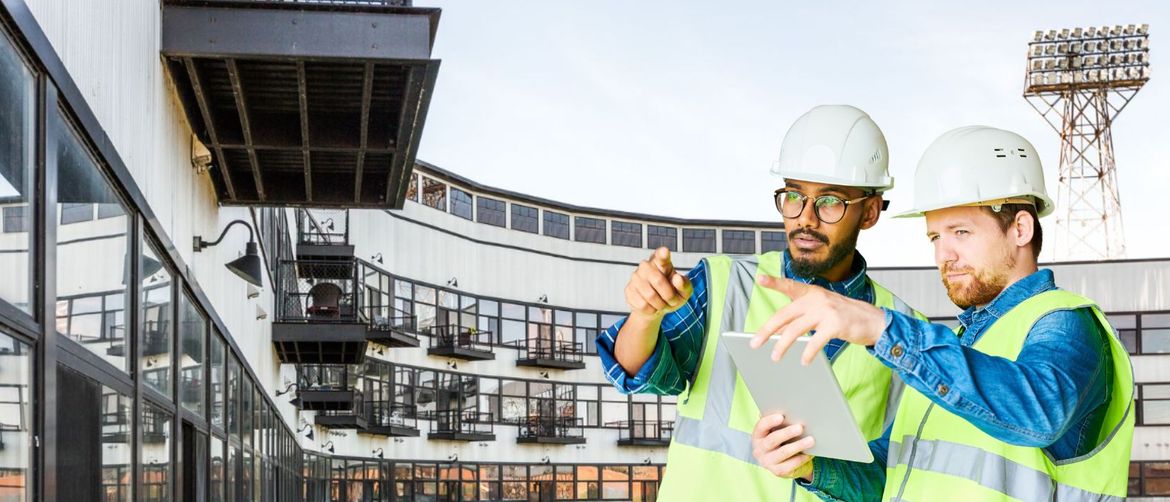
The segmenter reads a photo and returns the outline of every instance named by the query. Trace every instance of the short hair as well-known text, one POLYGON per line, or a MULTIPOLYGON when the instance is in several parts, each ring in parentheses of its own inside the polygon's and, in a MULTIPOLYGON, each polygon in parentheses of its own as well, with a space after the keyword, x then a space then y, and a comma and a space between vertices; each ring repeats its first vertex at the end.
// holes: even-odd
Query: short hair
POLYGON ((1003 204, 998 212, 989 206, 983 206, 989 214, 995 218, 1001 230, 1005 232, 1012 224, 1019 211, 1024 211, 1031 215, 1033 219, 1033 234, 1031 242, 1034 258, 1038 258, 1040 254, 1043 240, 1043 233, 1035 205, 1029 204, 1013 204, 1003 204))

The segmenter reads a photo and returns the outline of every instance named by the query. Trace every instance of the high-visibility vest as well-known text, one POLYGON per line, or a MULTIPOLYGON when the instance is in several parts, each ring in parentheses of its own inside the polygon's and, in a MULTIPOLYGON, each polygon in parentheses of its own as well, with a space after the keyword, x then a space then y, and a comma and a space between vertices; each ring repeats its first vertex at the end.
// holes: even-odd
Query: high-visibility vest
MULTIPOLYGON (((1128 473, 1134 426, 1134 380, 1127 351, 1116 336, 1108 336, 1113 370, 1110 398, 1101 430, 1087 432, 1098 447, 1079 457, 1055 462, 1042 448, 1017 446, 995 439, 962 418, 937 405, 913 388, 907 387, 901 401, 891 433, 884 500, 912 501, 945 500, 950 502, 969 501, 1122 501, 1127 495, 1128 473)), ((1051 290, 1025 300, 992 324, 973 346, 978 351, 1012 360, 1017 358, 1030 329, 1042 317, 1054 311, 1091 308, 1099 324, 1113 333, 1104 315, 1092 301, 1067 291, 1051 290)))
MULTIPOLYGON (((818 499, 789 480, 777 477, 759 465, 752 456, 751 433, 760 417, 758 409, 719 338, 726 331, 752 332, 758 329, 778 310, 791 302, 784 294, 756 285, 756 274, 783 276, 783 255, 780 251, 751 256, 714 256, 706 259, 707 285, 709 298, 701 360, 687 390, 679 399, 676 422, 665 471, 659 492, 660 500, 674 501, 751 500, 785 500, 814 501, 818 499)), ((833 356, 832 367, 864 436, 868 439, 878 439, 893 416, 902 386, 890 370, 860 346, 846 345, 833 356)), ((875 293, 874 304, 921 317, 884 288, 871 281, 875 293)))

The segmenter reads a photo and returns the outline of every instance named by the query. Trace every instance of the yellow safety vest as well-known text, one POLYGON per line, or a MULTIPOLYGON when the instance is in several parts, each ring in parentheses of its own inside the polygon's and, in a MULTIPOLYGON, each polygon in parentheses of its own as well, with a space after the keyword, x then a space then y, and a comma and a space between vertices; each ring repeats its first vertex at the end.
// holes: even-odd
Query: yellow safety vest
MULTIPOLYGON (((678 414, 659 495, 661 500, 671 501, 754 500, 785 500, 814 501, 818 499, 789 480, 777 477, 760 466, 753 458, 750 434, 760 417, 758 409, 719 338, 724 331, 754 332, 778 310, 791 302, 784 294, 755 284, 756 273, 783 276, 783 253, 771 252, 761 255, 735 257, 715 256, 706 259, 707 283, 709 298, 702 354, 697 371, 677 407, 678 414)), ((866 439, 878 439, 893 416, 902 385, 890 370, 860 346, 846 345, 834 355, 832 368, 866 439)), ((884 288, 872 281, 875 305, 922 317, 884 288)))
MULTIPOLYGON (((1112 392, 1102 429, 1095 432, 1096 449, 1082 456, 1056 462, 1041 448, 1015 446, 993 438, 965 420, 939 406, 913 388, 907 387, 898 409, 891 434, 886 483, 883 500, 920 502, 938 500, 951 502, 974 501, 1123 501, 1127 493, 1128 472, 1134 426, 1134 382, 1128 353, 1116 336, 1109 336, 1113 367, 1112 392)), ((981 352, 1013 360, 1017 358, 1030 329, 1038 320, 1050 312, 1090 307, 1102 327, 1109 327, 1106 317, 1092 301, 1067 291, 1051 290, 1029 298, 995 321, 972 347, 981 352)))

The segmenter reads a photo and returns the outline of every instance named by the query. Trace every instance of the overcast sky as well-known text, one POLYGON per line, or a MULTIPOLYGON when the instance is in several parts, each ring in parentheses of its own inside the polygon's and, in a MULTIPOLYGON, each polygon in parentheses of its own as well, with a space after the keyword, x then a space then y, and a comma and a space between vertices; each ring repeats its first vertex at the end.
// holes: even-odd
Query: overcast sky
MULTIPOLYGON (((580 205, 679 217, 763 220, 778 218, 770 197, 779 182, 769 172, 784 132, 798 116, 816 104, 849 103, 866 110, 886 133, 895 183, 889 216, 910 208, 914 168, 922 151, 940 134, 957 126, 983 124, 1016 131, 1030 139, 1043 156, 1051 196, 1056 196, 1060 138, 1022 97, 1026 46, 1035 29, 1138 23, 1151 24, 1152 80, 1119 117, 1113 129, 1129 258, 1170 256, 1170 227, 1164 193, 1170 185, 1170 147, 1164 122, 1170 113, 1170 74, 1161 72, 1161 32, 1170 29, 1170 11, 1163 2, 901 2, 893 6, 868 2, 792 2, 415 0, 415 5, 443 7, 434 54, 443 61, 418 157, 482 183, 580 205)), ((883 219, 874 230, 863 232, 859 247, 873 265, 932 265, 922 220, 883 219)), ((1053 220, 1045 218, 1045 229, 1053 233, 1053 220)))

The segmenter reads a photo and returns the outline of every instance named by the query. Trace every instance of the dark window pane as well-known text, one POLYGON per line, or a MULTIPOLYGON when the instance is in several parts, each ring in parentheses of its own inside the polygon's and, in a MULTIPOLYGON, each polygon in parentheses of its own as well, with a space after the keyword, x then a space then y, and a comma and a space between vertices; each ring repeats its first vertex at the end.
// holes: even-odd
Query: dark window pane
POLYGON ((210 370, 211 402, 210 411, 212 425, 219 428, 224 428, 224 409, 225 387, 225 368, 224 343, 216 329, 210 338, 209 357, 211 365, 210 370))
POLYGON ((774 231, 761 231, 761 252, 782 251, 786 249, 786 235, 784 232, 774 231))
POLYGON ((93 205, 88 203, 64 203, 60 205, 60 216, 62 225, 88 221, 93 219, 93 205))
POLYGON ((673 252, 678 250, 678 229, 673 227, 666 227, 654 225, 647 225, 647 249, 656 249, 660 247, 666 247, 673 252))
POLYGON ((204 367, 205 357, 204 348, 207 322, 188 295, 184 294, 180 296, 179 313, 179 335, 181 347, 181 354, 180 361, 182 361, 180 386, 181 403, 184 407, 200 416, 204 415, 205 388, 204 381, 204 367))
POLYGON ((27 237, 9 236, 4 239, 6 253, 0 253, 0 277, 4 277, 5 287, 0 288, 0 298, 28 313, 32 314, 31 295, 33 266, 31 262, 33 237, 31 233, 33 211, 27 208, 34 207, 38 199, 35 186, 34 163, 36 102, 35 75, 20 57, 14 46, 0 30, 0 204, 3 208, 3 232, 8 233, 25 233, 27 237))
POLYGON ((519 230, 531 233, 538 233, 538 209, 536 208, 513 203, 511 207, 512 221, 511 225, 513 229, 519 230))
POLYGON ((605 238, 606 220, 600 219, 577 216, 574 221, 575 229, 575 240, 581 242, 587 242, 605 244, 606 242, 605 238))
POLYGON ((11 206, 3 208, 3 233, 27 233, 29 230, 29 225, 28 218, 31 214, 26 206, 11 206))
POLYGON ((451 187, 451 213, 462 218, 472 220, 472 198, 470 194, 459 189, 451 187))
POLYGON ((565 214, 545 210, 544 213, 544 235, 567 240, 569 239, 569 216, 565 214))
POLYGON ((443 183, 439 181, 424 177, 422 185, 422 203, 430 207, 443 211, 447 211, 446 194, 447 186, 443 183))
POLYGON ((505 227, 505 202, 498 200, 480 196, 476 199, 477 207, 477 213, 476 217, 478 222, 501 227, 505 227))
POLYGON ((611 221, 611 227, 612 237, 611 241, 613 245, 618 246, 635 247, 640 248, 642 244, 642 225, 638 223, 615 221, 611 221))
POLYGON ((147 243, 143 247, 142 265, 143 271, 141 308, 143 312, 143 318, 139 340, 142 353, 142 358, 138 368, 143 371, 145 383, 166 396, 172 396, 170 374, 173 366, 171 362, 172 332, 172 279, 167 267, 163 266, 153 244, 147 243))
POLYGON ((135 446, 133 430, 136 421, 132 415, 132 399, 73 370, 58 366, 56 396, 64 405, 58 407, 56 436, 58 476, 56 480, 59 500, 82 501, 127 502, 133 500, 134 478, 132 474, 131 454, 135 446))
POLYGON ((683 244, 682 248, 684 252, 689 252, 712 253, 716 252, 715 239, 715 229, 693 229, 683 228, 683 244))
POLYGON ((56 232, 57 240, 56 278, 58 297, 58 313, 69 307, 63 304, 65 298, 101 298, 104 305, 102 317, 91 320, 87 329, 79 330, 70 322, 67 327, 58 320, 58 330, 122 371, 128 371, 129 361, 125 341, 126 322, 124 316, 130 264, 128 231, 130 219, 123 210, 123 216, 93 221, 94 204, 121 204, 121 200, 84 144, 69 125, 64 115, 59 113, 50 122, 58 139, 56 154, 59 172, 57 183, 59 210, 62 223, 56 232), (83 222, 64 226, 71 221, 83 222))
POLYGON ((32 355, 28 347, 0 331, 0 368, 5 368, 0 373, 0 415, 2 422, 0 434, 4 441, 4 450, 0 460, 0 499, 21 502, 29 501, 33 479, 32 474, 32 423, 33 419, 32 394, 32 355))
POLYGON ((142 470, 141 488, 144 493, 142 499, 152 501, 171 501, 170 492, 171 477, 170 460, 170 441, 171 415, 162 409, 148 402, 144 402, 140 423, 143 437, 140 447, 139 464, 142 470))
POLYGON ((753 254, 756 252, 755 231, 723 230, 723 254, 753 254))

